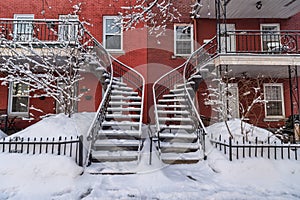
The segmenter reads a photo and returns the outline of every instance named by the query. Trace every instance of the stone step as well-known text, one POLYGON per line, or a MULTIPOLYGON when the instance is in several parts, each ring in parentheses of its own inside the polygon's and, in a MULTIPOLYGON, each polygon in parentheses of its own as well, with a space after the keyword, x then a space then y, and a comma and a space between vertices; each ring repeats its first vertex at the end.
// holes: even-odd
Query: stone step
POLYGON ((174 98, 170 99, 159 99, 158 102, 161 103, 183 103, 187 101, 186 99, 182 98, 174 98))
POLYGON ((172 109, 184 109, 188 108, 188 105, 183 104, 175 105, 177 104, 173 105, 161 104, 157 104, 157 108, 172 109))
POLYGON ((131 91, 133 92, 118 90, 114 89, 113 91, 112 89, 112 95, 120 95, 129 96, 127 95, 133 96, 133 95, 137 96, 138 94, 138 92, 131 91))
POLYGON ((127 87, 116 85, 112 85, 112 89, 115 90, 113 89, 124 91, 128 91, 133 92, 133 88, 129 87, 127 87))

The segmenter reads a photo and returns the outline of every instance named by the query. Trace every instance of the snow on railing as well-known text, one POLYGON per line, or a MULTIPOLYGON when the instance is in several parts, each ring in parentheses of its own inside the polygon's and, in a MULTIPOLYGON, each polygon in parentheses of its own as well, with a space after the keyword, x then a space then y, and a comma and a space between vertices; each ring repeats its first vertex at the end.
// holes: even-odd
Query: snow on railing
POLYGON ((157 80, 154 83, 152 89, 154 101, 155 116, 156 130, 158 135, 160 131, 158 115, 157 104, 158 100, 162 98, 164 94, 166 94, 177 84, 183 83, 183 72, 185 64, 184 62, 183 64, 175 68, 162 76, 157 80))
POLYGON ((277 160, 278 159, 293 159, 298 160, 300 153, 299 155, 300 144, 290 142, 284 143, 282 139, 281 142, 279 139, 271 141, 269 136, 266 141, 259 141, 257 136, 253 141, 246 140, 248 139, 244 136, 236 140, 231 137, 225 138, 220 135, 218 137, 214 137, 211 133, 210 140, 211 144, 220 151, 223 151, 224 155, 228 155, 228 158, 231 162, 235 158, 236 160, 243 158, 259 157, 264 158, 277 160))
POLYGON ((35 138, 12 137, 4 138, 0 140, 0 153, 7 153, 30 154, 34 155, 43 154, 50 154, 57 155, 68 156, 74 159, 79 166, 83 166, 83 136, 72 137, 61 137, 56 138, 39 138, 33 137, 35 138))
MULTIPOLYGON (((205 127, 200 116, 199 112, 194 103, 194 98, 192 97, 190 92, 187 87, 188 82, 192 79, 193 75, 197 75, 197 74, 201 75, 201 69, 202 69, 212 60, 216 57, 217 53, 217 47, 216 36, 209 41, 203 45, 192 54, 188 59, 184 66, 183 79, 184 84, 185 92, 187 95, 188 99, 188 103, 190 106, 192 113, 193 116, 196 117, 198 123, 197 127, 198 135, 198 141, 199 143, 200 141, 204 156, 205 160, 206 159, 205 150, 205 136, 207 132, 205 127)), ((192 92, 195 93, 195 91, 192 92)), ((195 96, 195 94, 192 95, 195 96)), ((196 87, 198 86, 193 86, 196 87)))

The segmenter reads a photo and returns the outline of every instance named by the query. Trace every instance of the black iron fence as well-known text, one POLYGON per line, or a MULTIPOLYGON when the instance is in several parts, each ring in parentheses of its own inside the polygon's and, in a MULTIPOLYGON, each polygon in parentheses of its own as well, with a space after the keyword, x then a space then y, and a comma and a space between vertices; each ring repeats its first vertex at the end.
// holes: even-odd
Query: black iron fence
POLYGON ((247 141, 245 136, 240 140, 236 141, 229 137, 224 140, 220 134, 219 137, 215 138, 211 136, 210 140, 212 144, 226 155, 228 155, 228 158, 231 162, 235 157, 236 159, 245 158, 258 157, 272 159, 293 159, 297 160, 300 155, 299 151, 300 149, 300 144, 295 144, 290 142, 284 143, 276 139, 271 142, 270 137, 265 141, 259 141, 257 137, 252 141, 247 141))
POLYGON ((45 138, 25 138, 17 137, 3 138, 0 142, 0 153, 10 153, 31 154, 33 155, 38 154, 48 154, 61 155, 68 156, 74 159, 79 166, 83 166, 83 136, 76 136, 78 137, 73 137, 45 138))
POLYGON ((246 30, 237 30, 235 31, 228 31, 223 33, 219 35, 220 37, 220 43, 219 50, 222 53, 245 53, 272 54, 300 54, 300 31, 287 31, 283 30, 277 31, 268 31, 246 30))

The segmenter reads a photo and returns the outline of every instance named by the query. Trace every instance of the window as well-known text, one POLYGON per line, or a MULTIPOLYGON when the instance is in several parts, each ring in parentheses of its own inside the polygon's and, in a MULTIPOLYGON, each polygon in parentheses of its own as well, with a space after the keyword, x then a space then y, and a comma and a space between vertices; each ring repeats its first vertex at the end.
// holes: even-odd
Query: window
POLYGON ((262 35, 261 33, 262 49, 264 51, 278 51, 280 48, 280 29, 279 24, 261 24, 261 29, 262 35))
POLYGON ((33 32, 33 22, 30 20, 34 19, 34 15, 32 14, 15 14, 13 19, 17 19, 14 22, 14 30, 13 32, 14 40, 17 41, 25 42, 30 41, 32 40, 33 32))
POLYGON ((9 109, 9 113, 12 114, 28 114, 29 108, 29 86, 21 83, 11 83, 9 88, 10 90, 9 109))
POLYGON ((284 106, 283 89, 283 85, 279 83, 275 84, 264 84, 264 98, 266 101, 265 105, 265 109, 266 117, 269 118, 280 118, 284 117, 284 106))
POLYGON ((76 41, 78 37, 78 16, 76 15, 60 15, 59 18, 61 21, 59 27, 58 35, 60 41, 76 41))
POLYGON ((193 51, 193 29, 191 25, 175 25, 174 28, 174 39, 175 37, 174 47, 175 55, 183 56, 187 56, 191 54, 193 51))
POLYGON ((108 50, 122 50, 123 48, 123 30, 122 25, 118 24, 116 24, 116 21, 118 21, 118 17, 114 16, 105 16, 104 19, 103 28, 104 32, 103 37, 103 41, 104 47, 108 50))

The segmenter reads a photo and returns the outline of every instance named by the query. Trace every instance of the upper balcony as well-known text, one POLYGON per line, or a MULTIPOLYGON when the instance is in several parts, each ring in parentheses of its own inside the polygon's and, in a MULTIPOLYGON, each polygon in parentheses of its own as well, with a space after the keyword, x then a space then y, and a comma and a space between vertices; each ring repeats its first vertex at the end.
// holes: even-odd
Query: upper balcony
POLYGON ((2 48, 2 52, 6 49, 22 47, 26 46, 30 46, 36 48, 47 49, 44 47, 58 47, 62 48, 67 46, 71 47, 83 45, 88 46, 93 46, 91 36, 87 34, 81 22, 76 19, 67 19, 63 20, 53 19, 5 19, 1 18, 0 21, 0 47, 2 48))

